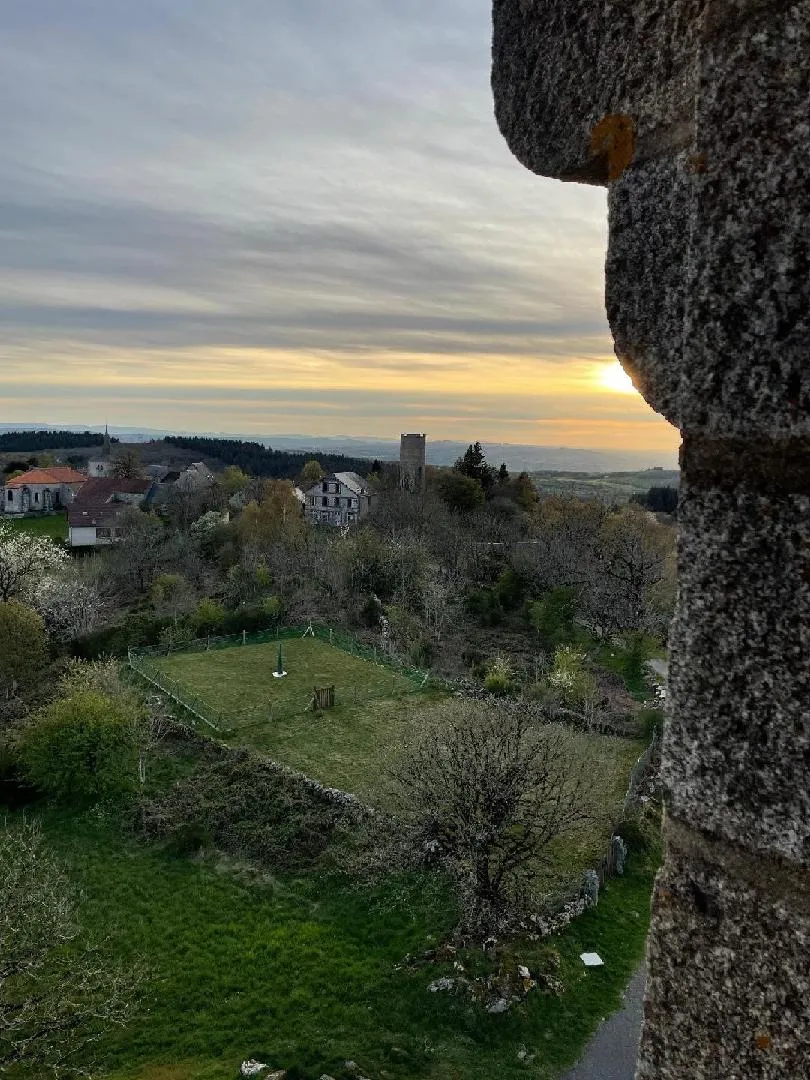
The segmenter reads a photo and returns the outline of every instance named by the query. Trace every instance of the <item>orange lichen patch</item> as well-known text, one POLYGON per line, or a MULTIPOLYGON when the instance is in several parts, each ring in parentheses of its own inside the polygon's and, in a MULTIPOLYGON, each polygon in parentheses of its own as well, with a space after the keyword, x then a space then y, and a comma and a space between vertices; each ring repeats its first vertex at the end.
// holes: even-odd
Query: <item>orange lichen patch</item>
POLYGON ((635 125, 633 119, 625 114, 608 114, 599 121, 591 131, 590 140, 591 153, 607 160, 607 180, 616 180, 632 162, 635 151, 635 125))
POLYGON ((691 155, 687 162, 687 167, 688 171, 698 174, 706 173, 708 169, 708 155, 704 152, 691 155))
POLYGON ((763 1051, 771 1048, 772 1040, 770 1036, 766 1033, 761 1033, 756 1036, 755 1043, 757 1050, 763 1051))

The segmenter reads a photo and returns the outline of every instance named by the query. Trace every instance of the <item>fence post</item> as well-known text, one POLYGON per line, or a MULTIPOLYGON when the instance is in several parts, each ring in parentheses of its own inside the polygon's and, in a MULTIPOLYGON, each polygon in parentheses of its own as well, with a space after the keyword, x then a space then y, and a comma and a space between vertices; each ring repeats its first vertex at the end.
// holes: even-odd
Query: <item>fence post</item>
POLYGON ((242 634, 242 645, 244 646, 246 643, 246 630, 243 629, 242 634))

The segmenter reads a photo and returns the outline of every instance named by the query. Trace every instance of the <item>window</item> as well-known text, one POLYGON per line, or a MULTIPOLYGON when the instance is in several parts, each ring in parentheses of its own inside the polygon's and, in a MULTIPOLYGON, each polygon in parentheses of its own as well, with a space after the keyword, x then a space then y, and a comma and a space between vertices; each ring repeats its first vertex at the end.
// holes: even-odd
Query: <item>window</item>
POLYGON ((325 495, 323 498, 322 496, 322 506, 324 506, 324 507, 328 505, 328 499, 325 495))
POLYGON ((334 503, 335 507, 339 507, 341 504, 341 500, 339 496, 335 496, 334 503))
POLYGON ((100 539, 107 539, 111 538, 111 529, 106 527, 97 527, 96 532, 96 537, 100 539))
POLYGON ((40 499, 40 495, 39 492, 35 492, 35 494, 34 498, 36 503, 39 503, 40 499))
POLYGON ((327 482, 323 482, 322 485, 322 491, 327 494, 329 490, 329 486, 327 482))
POLYGON ((12 490, 8 490, 7 495, 7 499, 10 503, 11 502, 13 501, 13 492, 12 490))

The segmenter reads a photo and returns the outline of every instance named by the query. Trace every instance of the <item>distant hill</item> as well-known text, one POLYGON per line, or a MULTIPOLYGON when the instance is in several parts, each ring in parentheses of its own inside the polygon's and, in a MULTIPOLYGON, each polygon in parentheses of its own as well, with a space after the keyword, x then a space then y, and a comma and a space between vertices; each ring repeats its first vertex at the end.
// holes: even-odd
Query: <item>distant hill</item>
MULTIPOLYGON (((235 465, 254 476, 282 479, 295 479, 313 454, 292 452, 270 448, 259 442, 195 436, 166 436, 164 442, 170 446, 192 452, 210 463, 216 462, 222 465, 235 465)), ((354 471, 364 475, 370 471, 373 463, 370 459, 320 453, 316 456, 324 472, 354 471)))
MULTIPOLYGON (((488 460, 496 466, 505 461, 511 472, 574 472, 590 474, 621 471, 639 471, 658 466, 670 471, 678 466, 676 451, 659 453, 618 448, 590 449, 487 442, 482 442, 488 460)), ((172 432, 158 429, 111 426, 109 431, 124 443, 142 443, 162 439, 168 435, 221 440, 254 442, 276 450, 283 450, 312 457, 335 456, 371 461, 378 459, 382 461, 397 460, 399 455, 399 436, 387 439, 345 435, 325 436, 293 434, 253 435, 213 432, 172 432)), ((468 441, 445 440, 427 439, 427 462, 441 466, 452 465, 476 436, 473 430, 468 441)), ((36 428, 47 428, 48 424, 0 424, 0 432, 36 428)), ((95 425, 86 425, 89 430, 99 432, 103 429, 95 425)))
POLYGON ((34 453, 57 449, 71 449, 93 447, 103 445, 103 434, 88 431, 78 432, 66 430, 51 430, 18 429, 0 432, 0 453, 34 453))

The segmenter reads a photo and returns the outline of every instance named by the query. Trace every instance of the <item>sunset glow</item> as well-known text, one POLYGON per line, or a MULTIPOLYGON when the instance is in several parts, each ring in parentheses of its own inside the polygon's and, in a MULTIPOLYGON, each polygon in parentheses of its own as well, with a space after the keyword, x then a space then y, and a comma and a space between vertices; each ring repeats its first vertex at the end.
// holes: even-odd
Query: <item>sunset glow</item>
POLYGON ((396 5, 330 2, 208 5, 130 5, 113 0, 86 12, 58 3, 32 36, 28 6, 17 6, 0 39, 0 86, 11 105, 0 119, 4 152, 0 161, 0 423, 94 425, 229 433, 388 436, 423 430, 434 438, 618 448, 623 445, 674 463, 678 434, 643 403, 615 361, 603 303, 607 210, 604 190, 540 179, 513 159, 493 119, 489 77, 491 12, 488 0, 396 5))
POLYGON ((613 361, 600 367, 598 374, 598 379, 601 386, 610 391, 625 394, 638 394, 637 390, 629 376, 618 361, 613 361))

